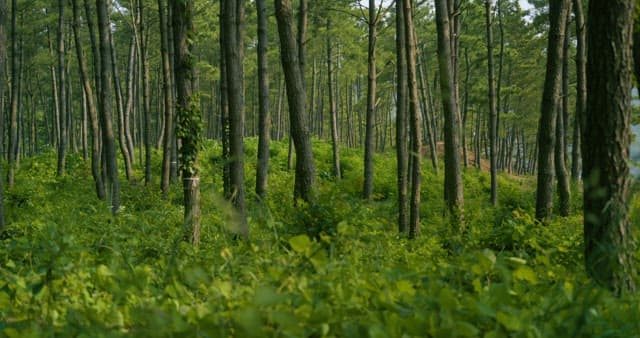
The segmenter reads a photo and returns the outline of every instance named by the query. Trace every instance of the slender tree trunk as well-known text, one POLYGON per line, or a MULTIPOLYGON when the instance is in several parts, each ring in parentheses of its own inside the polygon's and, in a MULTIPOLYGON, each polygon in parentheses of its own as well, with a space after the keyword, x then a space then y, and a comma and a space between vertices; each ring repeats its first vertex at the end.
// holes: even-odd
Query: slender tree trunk
POLYGON ((199 140, 201 131, 201 117, 197 103, 192 96, 193 55, 190 51, 194 36, 193 17, 193 1, 188 0, 184 1, 172 1, 172 19, 175 65, 175 76, 177 95, 176 105, 177 115, 177 121, 176 132, 181 143, 181 163, 180 170, 183 182, 184 200, 184 238, 189 240, 194 245, 199 244, 200 236, 200 221, 201 217, 200 202, 200 178, 197 163, 200 144, 199 140))
POLYGON ((612 1, 590 1, 588 15, 589 27, 599 28, 588 30, 587 85, 587 100, 585 126, 583 136, 584 221, 585 247, 585 262, 587 273, 597 283, 618 293, 635 291, 633 254, 636 250, 631 227, 628 218, 630 186, 629 167, 632 55, 632 27, 633 1, 627 0, 614 0, 612 1))
POLYGON ((567 23, 565 26, 565 31, 563 45, 562 76, 562 91, 561 100, 558 101, 557 111, 562 112, 562 114, 558 114, 556 124, 556 132, 555 167, 557 179, 557 187, 559 198, 559 207, 558 211, 561 216, 568 216, 570 212, 570 198, 571 196, 569 179, 569 174, 566 167, 567 163, 566 149, 567 135, 566 130, 568 126, 569 94, 569 59, 570 37, 569 24, 571 9, 571 2, 569 2, 566 14, 567 18, 567 23))
POLYGON ((11 19, 11 42, 12 40, 11 51, 12 58, 11 67, 11 92, 10 109, 9 128, 8 151, 8 163, 7 184, 9 188, 13 187, 15 183, 15 172, 17 169, 17 165, 16 160, 18 148, 18 80, 18 64, 19 58, 17 57, 18 53, 17 24, 17 0, 12 0, 11 19))
MULTIPOLYGON (((4 135, 5 105, 6 99, 5 95, 6 79, 7 47, 7 11, 6 0, 0 0, 0 131, 0 173, 2 173, 3 161, 2 155, 4 151, 4 135)), ((0 235, 5 229, 4 196, 4 184, 3 179, 0 178, 0 235)))
MULTIPOLYGON (((333 53, 330 33, 327 37, 327 68, 328 94, 331 123, 331 127, 333 158, 333 175, 339 180, 341 176, 339 149, 338 120, 336 99, 334 93, 334 82, 333 77, 334 73, 333 66, 333 53)), ((326 26, 328 32, 331 28, 331 21, 327 17, 326 26)))
POLYGON ((111 87, 112 83, 111 54, 111 47, 109 35, 110 23, 107 6, 107 0, 96 0, 96 6, 98 14, 98 25, 101 62, 100 61, 101 83, 100 117, 102 124, 103 145, 107 176, 106 184, 112 215, 116 214, 120 206, 120 189, 118 175, 117 157, 112 120, 113 120, 111 102, 112 98, 111 87))
POLYGON ((161 47, 163 86, 164 110, 164 136, 161 181, 161 189, 164 199, 168 198, 169 191, 171 180, 170 181, 171 169, 171 151, 174 131, 173 122, 174 117, 173 110, 174 101, 173 96, 171 70, 169 55, 168 35, 167 28, 168 30, 167 16, 165 13, 164 0, 158 0, 161 47))
POLYGON ((300 198, 308 203, 314 204, 316 200, 316 182, 315 167, 309 134, 306 124, 306 100, 302 75, 300 71, 296 44, 293 32, 293 18, 291 0, 275 0, 276 15, 281 47, 281 60, 286 82, 291 125, 291 135, 296 147, 296 170, 294 192, 294 199, 300 198))
POLYGON ((222 172, 223 186, 223 190, 225 198, 230 200, 232 198, 231 183, 230 139, 229 118, 228 82, 227 77, 228 77, 226 63, 227 63, 226 52, 226 47, 227 43, 226 39, 228 27, 226 21, 226 11, 227 1, 221 1, 220 6, 220 14, 219 18, 220 22, 220 77, 221 81, 220 96, 221 113, 220 118, 220 122, 222 133, 222 150, 223 168, 222 172))
MULTIPOLYGON (((586 109, 586 90, 586 26, 584 18, 582 0, 573 0, 573 5, 575 17, 576 33, 577 38, 576 63, 577 82, 576 85, 576 109, 574 123, 574 127, 572 151, 572 163, 571 174, 573 179, 577 181, 580 177, 580 170, 582 130, 584 125, 584 117, 586 109)), ((640 41, 634 45, 640 47, 640 41)), ((640 68, 640 61, 635 65, 640 68)))
POLYGON ((111 30, 108 31, 111 56, 110 54, 112 76, 113 86, 115 97, 117 117, 117 124, 119 145, 125 166, 125 173, 128 181, 131 181, 132 177, 132 158, 128 148, 125 134, 126 126, 124 121, 125 119, 125 110, 122 91, 120 83, 118 65, 116 54, 116 50, 111 32, 111 30))
POLYGON ((142 128, 143 132, 145 155, 144 161, 145 165, 145 185, 149 185, 151 182, 151 171, 152 133, 151 119, 150 84, 150 68, 147 49, 148 45, 148 38, 146 30, 146 21, 144 17, 144 11, 143 0, 138 0, 139 30, 140 41, 139 52, 140 63, 142 67, 142 90, 143 100, 142 104, 143 124, 142 128))
POLYGON ((463 99, 461 116, 462 120, 461 127, 461 139, 463 162, 465 169, 469 166, 468 160, 467 147, 466 135, 468 110, 469 93, 470 73, 471 66, 469 61, 468 48, 464 47, 465 69, 465 73, 464 92, 463 99))
POLYGON ((136 78, 139 76, 137 64, 138 60, 137 56, 136 43, 137 38, 135 35, 136 30, 136 25, 134 22, 134 35, 131 36, 129 47, 129 55, 127 65, 127 70, 125 80, 125 84, 126 100, 123 112, 122 119, 123 133, 126 147, 131 159, 132 168, 135 161, 135 149, 132 135, 131 116, 134 113, 135 107, 138 101, 137 84, 136 78))
POLYGON ((553 202, 554 160, 554 152, 556 140, 556 119, 561 83, 561 72, 563 52, 563 45, 569 0, 553 0, 550 4, 550 26, 547 53, 547 64, 545 82, 541 107, 541 114, 538 132, 538 166, 536 212, 536 219, 541 220, 551 215, 553 202))
POLYGON ((364 166, 364 177, 363 198, 369 200, 373 191, 373 180, 374 172, 373 170, 375 146, 374 142, 375 138, 375 131, 374 127, 376 116, 376 91, 377 81, 376 58, 376 43, 377 35, 378 13, 376 10, 376 0, 369 0, 369 6, 368 11, 369 15, 367 20, 368 26, 368 70, 367 105, 365 139, 364 166))
POLYGON ((406 50, 405 37, 406 33, 404 23, 404 0, 396 0, 396 102, 396 149, 397 171, 398 205, 398 229, 401 234, 408 232, 408 161, 407 136, 407 109, 406 105, 407 99, 407 79, 406 50))
POLYGON ((246 222, 245 192, 244 181, 244 107, 242 54, 242 32, 244 19, 242 14, 243 0, 225 0, 225 42, 226 74, 228 91, 230 140, 229 144, 231 189, 232 201, 238 213, 238 228, 236 229, 243 237, 248 238, 248 226, 246 222))
POLYGON ((269 161, 270 123, 269 109, 270 105, 269 96, 269 80, 267 50, 268 42, 267 33, 267 16, 265 0, 256 0, 258 24, 257 30, 258 36, 258 50, 257 55, 258 61, 259 122, 258 161, 256 171, 256 183, 255 192, 263 201, 267 196, 267 188, 269 161))
POLYGON ((409 238, 415 238, 420 230, 420 205, 421 183, 421 160, 422 154, 421 145, 422 141, 420 117, 419 99, 417 83, 416 58, 417 53, 415 33, 412 12, 413 5, 411 0, 403 0, 404 18, 404 28, 405 36, 407 75, 409 110, 409 125, 412 150, 411 155, 411 193, 409 223, 409 238))
MULTIPOLYGON (((436 174, 438 173, 438 164, 437 145, 435 140, 432 122, 433 107, 429 103, 430 97, 424 87, 428 87, 427 82, 423 73, 423 65, 426 69, 426 59, 423 54, 421 60, 421 64, 417 64, 418 79, 422 110, 423 112, 423 126, 425 129, 430 151, 430 157, 433 169, 436 174)), ((420 50, 424 50, 423 46, 420 50)))
POLYGON ((58 60, 58 71, 59 91, 58 95, 59 99, 59 115, 60 141, 58 145, 58 150, 57 167, 56 176, 65 176, 65 167, 67 147, 67 129, 66 88, 65 55, 65 31, 64 12, 65 0, 58 0, 58 48, 57 52, 58 60))
POLYGON ((100 133, 98 115, 95 102, 93 90, 89 79, 87 75, 86 65, 79 33, 79 13, 77 0, 72 0, 73 18, 73 22, 72 27, 75 41, 76 53, 78 61, 78 67, 80 75, 80 80, 82 84, 85 95, 87 108, 90 121, 91 131, 91 171, 95 184, 97 197, 100 199, 105 199, 105 189, 100 170, 100 160, 101 156, 100 149, 100 133))
POLYGON ((451 35, 450 29, 449 16, 447 11, 446 0, 436 0, 436 19, 438 34, 438 57, 440 73, 440 82, 445 121, 445 197, 448 211, 452 225, 456 231, 462 230, 464 226, 463 221, 463 192, 460 163, 459 144, 459 124, 457 121, 457 108, 454 81, 454 73, 452 64, 451 35))
POLYGON ((497 160, 496 156, 497 138, 497 118, 496 95, 494 72, 493 39, 492 19, 491 0, 486 0, 485 3, 486 27, 488 66, 488 90, 489 101, 490 117, 489 121, 490 125, 489 129, 490 150, 490 164, 491 186, 491 202, 493 206, 497 205, 497 193, 498 189, 497 182, 497 160))

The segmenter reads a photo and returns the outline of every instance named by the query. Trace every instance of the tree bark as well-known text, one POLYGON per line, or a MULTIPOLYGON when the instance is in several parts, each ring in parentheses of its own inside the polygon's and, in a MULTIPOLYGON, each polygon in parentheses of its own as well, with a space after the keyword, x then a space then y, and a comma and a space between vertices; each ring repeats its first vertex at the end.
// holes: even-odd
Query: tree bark
POLYGON ((403 2, 404 16, 404 25, 406 53, 407 76, 409 107, 409 124, 411 144, 412 149, 411 156, 411 193, 409 223, 409 238, 415 238, 420 230, 420 209, 421 179, 422 135, 421 130, 419 100, 417 82, 416 59, 416 42, 412 11, 413 5, 411 0, 406 0, 403 2))
POLYGON ((377 77, 376 62, 376 50, 377 28, 379 14, 376 8, 376 0, 369 0, 368 17, 367 21, 368 27, 368 53, 367 100, 364 159, 364 177, 363 198, 369 200, 373 191, 373 180, 374 172, 373 167, 375 147, 375 134, 376 96, 377 77))
POLYGON ((633 255, 635 251, 635 247, 628 218, 628 201, 630 192, 629 163, 632 56, 632 24, 633 0, 614 0, 612 1, 590 1, 588 15, 589 26, 595 29, 588 29, 587 86, 587 100, 585 126, 583 134, 584 225, 585 247, 585 263, 587 274, 597 283, 618 293, 635 291, 633 255))
MULTIPOLYGON (((6 79, 7 47, 7 11, 6 0, 0 0, 0 131, 0 140, 4 140, 5 103, 6 99, 5 95, 6 79)), ((2 178, 0 178, 0 235, 5 229, 4 196, 4 183, 2 178)), ((0 142, 0 173, 2 172, 3 160, 1 155, 4 151, 4 142, 0 142)))
POLYGON ((15 172, 17 168, 16 160, 18 149, 18 81, 19 83, 18 64, 19 58, 17 57, 18 53, 17 24, 17 0, 12 0, 11 19, 11 53, 12 57, 11 68, 11 90, 10 109, 9 128, 8 151, 8 161, 7 184, 9 188, 13 187, 15 183, 15 172))
MULTIPOLYGON (((340 139, 339 141, 338 126, 337 105, 335 95, 334 86, 333 55, 333 51, 332 47, 331 34, 327 34, 326 48, 327 56, 327 85, 330 114, 331 128, 332 143, 333 161, 333 174, 335 178, 340 179, 341 177, 339 147, 340 139)), ((327 17, 326 26, 328 32, 331 28, 331 21, 327 17)))
POLYGON ((398 207, 398 229, 400 234, 405 234, 408 230, 408 161, 407 136, 407 119, 406 115, 407 79, 406 52, 404 20, 404 0, 396 0, 396 102, 396 149, 397 171, 398 207))
POLYGON ((496 95, 495 72, 493 50, 493 38, 492 19, 491 0, 486 0, 485 3, 486 29, 488 66, 488 89, 490 118, 489 120, 490 128, 489 126, 490 154, 490 165, 491 187, 491 202, 493 206, 497 205, 497 195, 498 191, 497 178, 497 159, 496 155, 497 141, 497 116, 496 95))
POLYGON ((562 114, 557 114, 556 129, 555 166, 557 181, 557 187, 559 199, 559 206, 558 211, 561 216, 569 216, 570 210, 570 200, 571 194, 570 190, 569 175, 567 171, 567 158, 566 154, 567 134, 566 129, 568 128, 569 92, 569 59, 570 37, 569 24, 571 9, 571 2, 569 2, 566 14, 567 18, 567 23, 565 26, 565 34, 563 44, 562 77, 562 91, 561 100, 558 101, 558 106, 557 110, 562 112, 562 114))
POLYGON ((79 33, 79 12, 77 0, 72 0, 73 20, 72 26, 76 49, 80 79, 85 93, 85 97, 91 128, 91 170, 95 185, 97 197, 102 200, 106 198, 104 183, 100 171, 100 160, 101 156, 100 145, 100 129, 97 110, 92 86, 87 75, 86 65, 79 33))
POLYGON ((171 151, 174 131, 173 122, 174 117, 173 108, 174 103, 173 98, 171 70, 169 57, 168 29, 167 16, 165 13, 164 0, 158 0, 160 34, 163 84, 164 112, 164 136, 161 178, 161 189, 164 199, 168 198, 169 191, 171 180, 170 181, 171 169, 171 151))
MULTIPOLYGON (((586 109, 586 90, 586 25, 584 19, 582 0, 573 0, 573 4, 575 19, 577 43, 576 58, 576 71, 577 75, 576 92, 576 108, 575 117, 573 125, 574 126, 572 150, 572 162, 571 175, 573 179, 577 181, 580 177, 581 144, 582 136, 582 131, 584 124, 584 117, 586 109)), ((636 65, 640 68, 640 62, 636 65)), ((640 45, 640 41, 639 43, 635 45, 640 45)))
POLYGON ((65 170, 67 146, 67 138, 68 134, 67 129, 67 118, 66 83, 65 60, 65 31, 64 12, 65 0, 58 0, 58 43, 57 56, 58 66, 57 68, 59 85, 58 83, 59 111, 60 141, 58 145, 57 167, 56 174, 58 176, 65 176, 65 170))
POLYGON ((458 231, 463 230, 463 194, 459 148, 459 128, 454 80, 454 72, 452 64, 451 36, 449 18, 446 0, 436 0, 436 20, 438 35, 438 58, 440 73, 440 83, 445 121, 444 134, 445 132, 445 197, 447 208, 452 226, 458 231))
POLYGON ((145 185, 149 185, 151 182, 151 172, 152 133, 150 103, 150 68, 147 48, 148 46, 148 38, 146 30, 146 21, 144 17, 144 8, 142 0, 138 0, 139 29, 140 41, 140 62, 142 66, 142 85, 143 105, 142 103, 144 123, 143 129, 145 153, 145 185))
POLYGON ((194 29, 192 20, 193 16, 193 1, 187 0, 185 1, 172 1, 172 19, 175 65, 174 71, 175 75, 177 98, 176 102, 177 118, 176 134, 181 143, 180 154, 181 163, 180 167, 183 183, 184 201, 184 238, 194 245, 199 245, 201 212, 200 207, 200 184, 199 169, 197 165, 198 153, 200 145, 201 119, 199 108, 192 95, 192 78, 194 62, 190 49, 193 42, 194 29))
POLYGON ((267 187, 269 164, 269 149, 271 124, 270 119, 269 80, 267 51, 268 43, 267 28, 268 24, 265 0, 256 0, 258 27, 257 25, 258 42, 257 60, 258 66, 259 125, 258 158, 256 172, 256 184, 255 191, 261 200, 265 200, 267 196, 267 187))
POLYGON ((316 201, 316 174, 309 133, 306 124, 306 100, 302 75, 300 71, 295 39, 293 32, 293 18, 291 0, 275 0, 276 16, 280 41, 282 66, 284 71, 289 107, 291 127, 291 134, 296 150, 296 170, 294 188, 294 199, 299 198, 313 205, 316 201))
POLYGON ((225 49, 227 89, 229 109, 229 124, 230 134, 229 143, 231 190, 232 202, 238 214, 240 224, 235 225, 239 228, 233 229, 239 233, 247 239, 249 234, 246 219, 244 176, 244 107, 242 54, 242 32, 244 19, 242 14, 243 0, 225 0, 225 49))
POLYGON ((112 83, 111 54, 111 46, 109 37, 110 23, 107 6, 107 0, 96 0, 96 7, 98 14, 98 27, 101 62, 100 60, 101 84, 100 117, 102 124, 103 147, 106 170, 106 186, 112 215, 116 215, 120 206, 120 189, 118 175, 117 157, 113 127, 112 103, 111 105, 112 96, 111 87, 112 83))
POLYGON ((564 37, 569 0, 551 0, 549 9, 550 25, 547 52, 547 60, 545 82, 542 100, 538 132, 538 165, 536 211, 536 219, 542 220, 551 215, 553 203, 554 157, 554 152, 556 140, 556 116, 558 112, 558 102, 560 94, 564 37))

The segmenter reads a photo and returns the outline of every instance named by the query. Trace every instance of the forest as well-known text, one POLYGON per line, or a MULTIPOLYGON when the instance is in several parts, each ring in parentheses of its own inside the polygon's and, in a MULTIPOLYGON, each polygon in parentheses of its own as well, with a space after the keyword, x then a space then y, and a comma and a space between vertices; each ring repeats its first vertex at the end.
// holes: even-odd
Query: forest
POLYGON ((634 143, 640 120, 637 85, 640 81, 640 2, 627 0, 47 0, 0 0, 0 337, 591 337, 639 337, 640 315, 637 232, 640 225, 640 201, 634 143))

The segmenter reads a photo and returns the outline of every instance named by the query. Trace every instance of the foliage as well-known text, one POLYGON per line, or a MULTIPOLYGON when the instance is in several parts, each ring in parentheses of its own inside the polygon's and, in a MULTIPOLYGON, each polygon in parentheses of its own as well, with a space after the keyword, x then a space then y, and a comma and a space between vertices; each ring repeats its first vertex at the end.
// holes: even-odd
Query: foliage
MULTIPOLYGON (((106 205, 93 197, 89 165, 71 155, 68 177, 54 178, 55 157, 52 152, 24 161, 15 189, 7 191, 9 227, 0 240, 0 335, 9 337, 62 336, 117 336, 364 337, 436 336, 535 337, 571 336, 576 337, 633 336, 640 332, 640 299, 636 296, 616 297, 591 285, 582 271, 581 216, 557 218, 545 226, 533 221, 530 179, 501 176, 501 207, 490 208, 487 175, 470 168, 465 174, 469 230, 461 239, 462 246, 453 248, 440 212, 442 177, 425 168, 422 235, 412 241, 396 236, 393 154, 377 154, 376 201, 364 202, 358 197, 362 177, 361 150, 343 149, 344 179, 335 183, 329 175, 320 177, 320 204, 295 209, 291 202, 292 173, 286 171, 287 142, 273 142, 268 204, 249 199, 251 241, 234 241, 228 230, 232 219, 220 197, 220 179, 211 175, 222 164, 203 160, 203 229, 201 246, 194 247, 181 241, 180 187, 173 187, 173 199, 163 200, 154 185, 123 187, 123 211, 115 218, 109 218, 106 205)), ((331 169, 331 145, 314 141, 319 171, 331 169)), ((212 159, 221 151, 218 143, 205 142, 202 159, 212 159)), ((247 139, 247 153, 255 153, 256 139, 247 139)), ((633 200, 631 214, 638 215, 640 199, 633 200)), ((252 173, 254 161, 247 161, 247 173, 252 173)))

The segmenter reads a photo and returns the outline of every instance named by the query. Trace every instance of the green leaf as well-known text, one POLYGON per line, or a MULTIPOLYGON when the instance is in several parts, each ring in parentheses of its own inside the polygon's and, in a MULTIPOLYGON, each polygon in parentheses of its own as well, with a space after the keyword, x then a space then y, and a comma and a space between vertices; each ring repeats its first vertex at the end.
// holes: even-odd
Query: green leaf
POLYGON ((254 304, 258 306, 270 306, 278 303, 282 301, 284 297, 282 295, 278 294, 276 289, 270 286, 259 286, 256 290, 254 297, 254 304))
POLYGON ((415 295, 416 291, 411 283, 405 280, 401 280, 397 282, 396 283, 396 288, 401 294, 405 294, 411 296, 415 295))
POLYGON ((304 252, 305 251, 310 247, 312 243, 307 235, 299 235, 289 239, 289 243, 294 251, 300 253, 304 252))
POLYGON ((522 329, 522 324, 520 320, 517 316, 505 313, 505 312, 498 311, 496 316, 496 320, 506 328, 512 331, 521 331, 522 329))
POLYGON ((534 270, 527 266, 520 266, 515 270, 513 274, 514 278, 521 280, 524 280, 529 282, 532 284, 536 284, 537 280, 534 270))
POLYGON ((458 321, 455 325, 455 330, 458 336, 467 337, 477 337, 479 333, 479 330, 472 324, 468 322, 464 321, 458 321))

